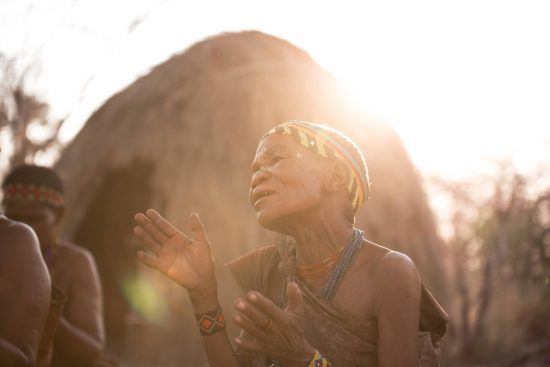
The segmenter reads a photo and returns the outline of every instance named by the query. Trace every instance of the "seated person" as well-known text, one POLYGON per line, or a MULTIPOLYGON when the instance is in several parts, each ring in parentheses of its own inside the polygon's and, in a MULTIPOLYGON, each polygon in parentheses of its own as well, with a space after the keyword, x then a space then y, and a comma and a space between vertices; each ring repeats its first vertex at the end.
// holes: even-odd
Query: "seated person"
POLYGON ((39 358, 39 347, 46 323, 50 301, 50 278, 46 267, 40 253, 38 241, 32 230, 24 224, 12 222, 0 214, 0 366, 35 366, 39 358))
POLYGON ((6 177, 2 186, 4 193, 3 204, 7 218, 25 223, 33 228, 38 238, 42 254, 51 275, 52 283, 66 295, 67 299, 54 339, 54 347, 52 366, 84 366, 92 364, 101 356, 104 345, 104 328, 101 285, 93 256, 85 249, 58 238, 59 227, 64 213, 63 186, 61 180, 55 171, 49 168, 31 165, 23 165, 12 170, 6 177))
POLYGON ((206 232, 197 214, 193 212, 189 221, 190 235, 177 229, 153 209, 136 214, 135 235, 150 252, 138 252, 140 261, 170 277, 187 290, 195 312, 210 366, 237 367, 312 366, 381 367, 431 367, 439 365, 439 341, 445 333, 448 316, 421 282, 414 264, 408 256, 366 240, 363 230, 355 227, 355 214, 369 195, 370 184, 366 163, 358 147, 348 136, 326 126, 296 121, 289 121, 269 131, 260 141, 253 161, 249 192, 250 203, 256 212, 258 225, 281 234, 274 245, 255 250, 231 262, 228 266, 247 295, 235 300, 232 320, 243 332, 235 339, 236 351, 232 346, 225 331, 225 319, 219 302, 214 264, 206 232))

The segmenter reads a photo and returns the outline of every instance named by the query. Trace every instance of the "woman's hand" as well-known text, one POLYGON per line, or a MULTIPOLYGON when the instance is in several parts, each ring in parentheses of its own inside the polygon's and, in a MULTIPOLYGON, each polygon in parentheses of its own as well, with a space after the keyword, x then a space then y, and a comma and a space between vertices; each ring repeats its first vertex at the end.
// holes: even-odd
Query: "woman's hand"
POLYGON ((211 255, 210 245, 205 232, 204 227, 197 213, 190 214, 189 227, 193 235, 193 239, 177 229, 157 212, 150 208, 145 214, 141 213, 136 214, 134 218, 137 225, 134 229, 134 234, 142 244, 146 246, 153 254, 142 251, 138 251, 138 258, 143 263, 158 270, 172 279, 192 293, 215 293, 216 283, 214 268, 214 261, 211 255))
POLYGON ((313 357, 314 349, 307 341, 304 336, 302 293, 296 283, 290 282, 287 287, 286 291, 289 302, 285 309, 279 308, 269 299, 257 292, 252 291, 247 293, 246 297, 237 299, 234 304, 238 312, 233 315, 233 321, 250 337, 240 336, 235 339, 236 344, 242 349, 253 352, 264 353, 270 357, 278 360, 289 366, 306 366, 313 357))

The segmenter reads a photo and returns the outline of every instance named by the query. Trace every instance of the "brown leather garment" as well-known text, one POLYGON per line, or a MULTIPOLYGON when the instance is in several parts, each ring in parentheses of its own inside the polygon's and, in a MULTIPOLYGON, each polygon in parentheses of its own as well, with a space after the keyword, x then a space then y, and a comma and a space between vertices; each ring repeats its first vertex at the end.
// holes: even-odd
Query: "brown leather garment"
MULTIPOLYGON (((298 281, 304 296, 304 323, 306 339, 317 349, 336 367, 377 367, 378 322, 375 318, 363 319, 352 317, 329 302, 312 293, 308 288, 296 275, 296 262, 291 249, 285 245, 265 247, 251 252, 227 264, 239 284, 245 292, 251 290, 260 292, 282 307, 284 303, 284 290, 288 281, 298 281)), ((427 289, 422 284, 419 330, 419 359, 421 367, 439 366, 440 353, 438 343, 445 333, 448 316, 427 289)), ((266 366, 266 356, 255 354, 249 354, 236 350, 239 356, 247 365, 255 367, 266 366)))

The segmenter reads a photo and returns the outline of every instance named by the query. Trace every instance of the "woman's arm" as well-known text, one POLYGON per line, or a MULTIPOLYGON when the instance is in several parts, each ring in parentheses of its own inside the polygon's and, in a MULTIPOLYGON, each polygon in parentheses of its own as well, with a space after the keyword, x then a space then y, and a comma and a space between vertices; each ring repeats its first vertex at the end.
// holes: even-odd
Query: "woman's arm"
POLYGON ((170 223, 154 210, 150 209, 145 214, 141 213, 136 214, 135 219, 137 225, 134 229, 134 235, 153 253, 138 252, 138 257, 141 262, 160 271, 188 290, 190 299, 199 322, 202 321, 203 328, 201 328, 206 353, 211 367, 239 367, 239 363, 229 341, 225 330, 222 326, 225 322, 221 314, 217 293, 217 284, 214 268, 214 262, 204 227, 196 213, 191 214, 189 221, 189 226, 193 236, 189 237, 175 228, 170 223))
POLYGON ((392 367, 396 366, 409 367, 418 367, 418 337, 420 290, 420 280, 415 265, 407 255, 392 251, 382 258, 376 274, 376 295, 374 311, 377 316, 379 333, 378 358, 379 367, 392 367))
MULTIPOLYGON (((210 366, 215 367, 221 366, 236 367, 241 366, 236 356, 225 330, 223 330, 206 336, 206 331, 202 331, 204 346, 210 366)), ((213 311, 216 313, 220 313, 225 325, 225 319, 221 309, 219 307, 219 303, 216 285, 212 283, 211 288, 198 291, 192 291, 188 292, 192 304, 196 315, 204 315, 208 314, 207 318, 207 322, 211 321, 209 318, 213 311)), ((210 326, 209 322, 206 326, 210 326)), ((201 320, 196 321, 200 323, 201 320)))

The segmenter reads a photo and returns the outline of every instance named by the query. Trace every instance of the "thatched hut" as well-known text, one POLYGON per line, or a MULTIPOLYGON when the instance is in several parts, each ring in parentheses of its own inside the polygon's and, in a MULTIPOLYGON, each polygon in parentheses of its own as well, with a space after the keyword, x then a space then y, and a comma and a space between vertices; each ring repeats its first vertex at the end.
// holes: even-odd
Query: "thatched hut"
POLYGON ((445 297, 442 248, 419 176, 397 135, 387 126, 366 119, 349 107, 331 76, 317 65, 307 53, 280 39, 257 32, 225 34, 205 40, 160 65, 109 100, 93 114, 82 130, 63 152, 57 166, 66 182, 69 211, 65 228, 66 234, 95 254, 104 284, 107 322, 110 340, 121 348, 126 346, 129 359, 162 363, 162 359, 176 359, 199 365, 204 361, 192 315, 183 291, 137 265, 134 256, 136 243, 131 234, 133 214, 152 206, 183 228, 192 209, 199 212, 208 230, 222 283, 222 297, 228 298, 235 290, 221 264, 255 247, 270 243, 271 235, 256 224, 253 210, 248 203, 249 168, 258 140, 267 129, 289 118, 327 123, 353 136, 365 152, 373 183, 372 198, 359 214, 358 225, 364 228, 370 239, 407 253, 414 259, 425 281, 439 297, 445 297), (156 343, 142 342, 140 330, 154 338, 156 343), (155 354, 155 343, 163 344, 162 352, 155 354))

